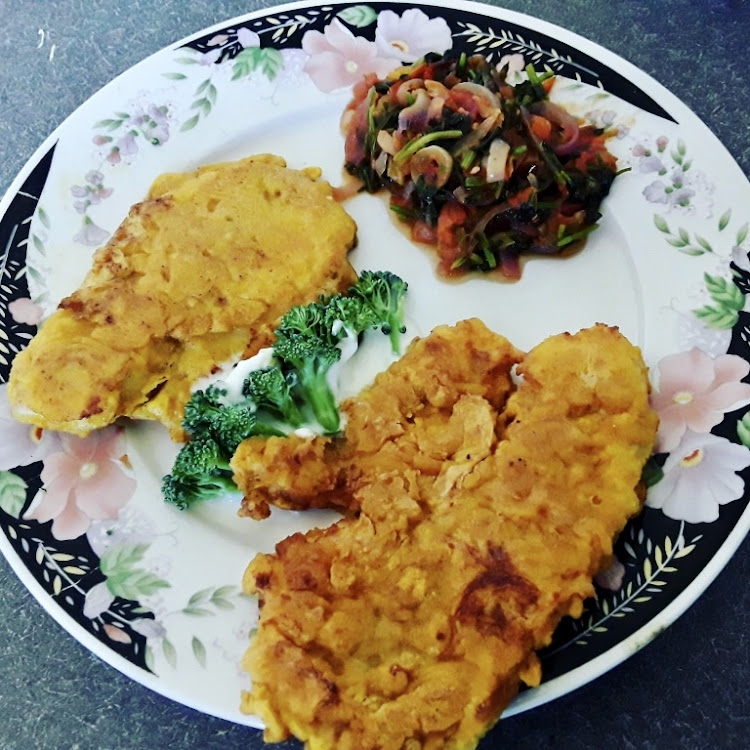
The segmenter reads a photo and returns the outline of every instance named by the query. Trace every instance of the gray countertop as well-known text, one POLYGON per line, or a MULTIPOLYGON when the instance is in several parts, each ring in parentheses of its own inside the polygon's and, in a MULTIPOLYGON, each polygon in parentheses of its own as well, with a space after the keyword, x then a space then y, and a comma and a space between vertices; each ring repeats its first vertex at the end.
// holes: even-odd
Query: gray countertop
MULTIPOLYGON (((750 548, 746 542, 703 596, 667 631, 623 664, 575 692, 532 711, 502 721, 482 746, 518 748, 737 748, 750 746, 750 548)), ((164 748, 201 750, 262 747, 261 733, 195 712, 145 689, 96 658, 63 630, 27 592, 4 559, 0 559, 0 750, 134 750, 164 748)), ((61 121, 108 81, 148 55, 193 32, 271 3, 222 0, 200 3, 133 0, 0 0, 0 194, 5 190, 42 141, 61 121)), ((616 2, 609 0, 503 0, 491 4, 528 13, 577 32, 626 58, 672 90, 714 131, 748 176, 750 169, 750 77, 747 72, 747 40, 750 35, 750 3, 746 0, 631 0, 616 2)))

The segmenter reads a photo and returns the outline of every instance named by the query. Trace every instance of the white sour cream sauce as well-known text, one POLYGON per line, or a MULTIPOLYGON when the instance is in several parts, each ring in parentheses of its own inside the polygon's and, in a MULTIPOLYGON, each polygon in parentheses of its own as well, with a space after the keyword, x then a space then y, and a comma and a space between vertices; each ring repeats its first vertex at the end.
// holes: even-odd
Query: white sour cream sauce
MULTIPOLYGON (((340 359, 327 372, 327 381, 338 403, 359 393, 363 388, 372 383, 378 373, 385 370, 401 356, 392 352, 390 337, 377 330, 365 331, 360 341, 353 335, 343 336, 338 345, 342 353, 340 359)), ((265 347, 251 358, 226 363, 215 373, 196 382, 192 390, 202 390, 212 384, 219 384, 227 390, 226 401, 230 403, 239 401, 243 398, 242 387, 245 380, 251 372, 273 365, 275 361, 272 347, 265 347)), ((316 425, 298 427, 293 434, 303 437, 310 437, 320 433, 316 425)), ((407 345, 407 334, 401 334, 401 348, 402 353, 407 345)), ((339 333, 343 324, 334 326, 334 333, 339 333)), ((346 424, 342 415, 342 429, 346 424)))

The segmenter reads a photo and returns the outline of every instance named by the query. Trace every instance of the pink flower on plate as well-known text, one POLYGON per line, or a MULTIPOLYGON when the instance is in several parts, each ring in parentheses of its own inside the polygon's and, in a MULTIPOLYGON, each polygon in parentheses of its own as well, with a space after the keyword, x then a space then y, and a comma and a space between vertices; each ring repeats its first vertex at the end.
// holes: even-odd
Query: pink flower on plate
POLYGON ((119 643, 128 644, 132 643, 132 637, 125 631, 124 626, 119 626, 108 623, 103 625, 103 629, 107 636, 112 640, 119 643))
POLYGON ((656 180, 645 187, 642 193, 648 202, 664 204, 670 206, 685 207, 690 204, 690 199, 694 197, 696 193, 690 188, 682 186, 678 187, 667 184, 660 180, 656 180))
POLYGON ((45 460, 41 476, 44 488, 24 517, 43 523, 52 520, 52 533, 58 540, 73 539, 85 534, 94 520, 115 518, 131 497, 135 489, 135 481, 126 469, 125 448, 121 428, 109 427, 96 432, 85 438, 68 435, 60 435, 62 450, 49 455, 45 460))
POLYGON ((204 53, 200 53, 198 57, 198 61, 200 65, 204 66, 209 67, 217 62, 221 54, 221 49, 213 49, 204 53))
POLYGON ((646 501, 648 507, 659 509, 670 518, 691 523, 711 523, 719 518, 719 507, 740 498, 744 493, 744 480, 736 473, 750 466, 750 449, 710 433, 703 434, 687 431, 679 445, 667 458, 663 468, 663 478, 649 489, 646 501))
POLYGON ((676 332, 680 348, 687 350, 693 347, 697 347, 713 357, 726 354, 731 342, 732 329, 717 329, 708 327, 703 321, 693 314, 675 311, 677 315, 676 332))
POLYGON ((688 429, 698 433, 705 433, 721 422, 725 413, 732 411, 750 403, 750 384, 740 382, 750 371, 750 364, 739 356, 726 354, 713 358, 697 347, 689 351, 665 357, 658 364, 659 380, 658 391, 652 393, 651 404, 659 415, 660 423, 657 438, 657 451, 668 452, 675 448, 688 429))
POLYGON ((407 10, 400 16, 389 10, 382 11, 378 17, 375 38, 376 45, 381 55, 386 58, 396 58, 403 62, 412 62, 431 52, 442 54, 452 46, 452 35, 447 22, 442 18, 430 18, 421 10, 413 8, 407 10))
POLYGON ((90 246, 97 247, 103 244, 109 238, 109 233, 105 230, 97 225, 86 215, 84 215, 82 226, 80 230, 73 236, 73 241, 90 246))
MULTIPOLYGON (((165 106, 157 106, 153 104, 148 106, 147 110, 138 114, 133 117, 133 124, 140 128, 141 133, 148 141, 151 145, 158 146, 163 145, 169 138, 169 127, 168 108, 165 106)), ((134 154, 138 152, 137 144, 134 141, 131 147, 135 149, 130 153, 134 154)), ((138 133, 131 131, 130 135, 134 138, 138 133)))
POLYGON ((92 522, 86 533, 87 539, 92 549, 98 557, 102 557, 113 547, 124 545, 134 546, 151 544, 156 537, 153 523, 150 518, 143 516, 135 511, 130 505, 120 511, 116 518, 106 518, 92 522))
POLYGON ((13 419, 7 397, 7 384, 0 384, 0 471, 5 471, 20 466, 25 466, 43 459, 60 448, 59 437, 57 433, 31 425, 21 423, 13 419))
POLYGON ((379 56, 377 45, 363 38, 354 36, 338 19, 334 19, 330 24, 326 26, 323 33, 313 30, 306 32, 302 40, 302 48, 310 56, 304 69, 318 88, 326 93, 352 85, 371 72, 382 78, 400 62, 396 59, 379 56))
POLYGON ((90 619, 95 619, 109 609, 115 598, 113 594, 110 592, 106 581, 102 581, 89 589, 86 593, 83 609, 84 616, 90 619))
POLYGON ((207 46, 221 46, 225 44, 229 40, 229 36, 223 33, 221 34, 217 34, 207 41, 207 46))
POLYGON ((167 635, 167 630, 161 621, 151 618, 142 618, 130 621, 130 625, 133 630, 149 639, 162 639, 167 635))
POLYGON ((237 29, 236 39, 243 49, 258 47, 260 47, 260 37, 257 33, 246 27, 241 27, 237 29))
POLYGON ((659 156, 654 155, 647 151, 642 154, 635 148, 633 148, 634 154, 642 156, 638 166, 639 171, 643 173, 648 173, 655 172, 661 174, 666 174, 666 168, 663 162, 659 156))
POLYGON ((133 156, 137 155, 139 150, 136 138, 137 133, 133 131, 128 132, 117 141, 116 146, 121 157, 126 156, 133 156))
POLYGON ((25 297, 16 299, 7 306, 13 320, 17 323, 29 325, 37 325, 43 319, 43 309, 29 298, 25 297))

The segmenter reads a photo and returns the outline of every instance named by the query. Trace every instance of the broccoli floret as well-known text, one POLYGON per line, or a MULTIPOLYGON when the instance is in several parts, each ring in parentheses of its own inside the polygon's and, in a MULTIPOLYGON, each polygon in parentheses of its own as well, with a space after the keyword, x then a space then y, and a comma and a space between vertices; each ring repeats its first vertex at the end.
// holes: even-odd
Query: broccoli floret
POLYGON ((163 478, 162 491, 165 500, 183 510, 199 500, 213 499, 225 493, 239 491, 233 480, 232 470, 229 465, 229 456, 224 453, 221 447, 215 440, 204 436, 190 441, 184 445, 178 454, 172 469, 172 473, 163 478))
POLYGON ((302 334, 295 331, 284 330, 280 327, 277 331, 277 336, 274 346, 274 351, 278 358, 296 371, 303 399, 310 407, 316 419, 325 431, 331 433, 337 432, 341 423, 335 398, 327 379, 327 375, 332 365, 340 359, 341 351, 332 340, 302 334))
POLYGON ((326 306, 326 324, 334 336, 340 339, 347 335, 357 336, 366 330, 375 328, 381 323, 374 308, 361 297, 348 296, 341 294, 330 298, 326 306))
POLYGON ((327 322, 326 311, 328 300, 320 299, 319 301, 305 305, 300 305, 290 308, 281 319, 277 332, 283 335, 295 333, 322 339, 327 342, 331 341, 331 332, 327 322))
POLYGON ((163 478, 162 493, 166 501, 182 509, 189 507, 195 501, 214 498, 227 492, 237 491, 229 461, 241 442, 254 435, 281 435, 286 434, 276 426, 258 419, 256 405, 248 399, 235 403, 225 403, 226 390, 216 385, 210 385, 207 389, 194 392, 186 405, 183 426, 190 438, 177 455, 171 473, 163 478))
MULTIPOLYGON (((356 296, 347 293, 337 294, 308 305, 294 307, 283 317, 277 332, 281 334, 298 333, 320 339, 327 343, 335 344, 346 335, 360 335, 363 331, 384 325, 380 303, 374 304, 368 296, 369 292, 356 296)), ((368 290, 372 287, 371 281, 367 280, 368 290)))
POLYGON ((217 442, 224 453, 231 456, 242 441, 254 435, 284 435, 283 431, 273 424, 258 419, 257 409, 253 401, 245 400, 234 403, 228 403, 223 400, 226 395, 226 390, 212 383, 205 391, 195 391, 186 405, 182 428, 194 438, 210 438, 217 442))
POLYGON ((231 472, 229 465, 229 458, 219 443, 207 436, 202 436, 191 440, 184 444, 177 456, 173 465, 173 474, 178 476, 203 475, 215 472, 231 472))
POLYGON ((195 501, 215 499, 229 492, 237 492, 238 488, 230 476, 218 475, 200 475, 176 478, 172 473, 164 477, 162 487, 162 493, 165 501, 176 506, 179 510, 184 510, 190 507, 195 501))
POLYGON ((186 404, 182 423, 183 429, 193 437, 210 434, 212 425, 217 418, 223 404, 222 399, 226 396, 226 391, 216 385, 210 385, 204 390, 199 390, 194 392, 186 404))
POLYGON ((291 427, 296 428, 305 423, 305 418, 294 397, 293 390, 298 383, 298 379, 295 371, 282 372, 281 368, 274 366, 270 366, 251 372, 243 383, 243 394, 253 401, 258 410, 263 410, 291 427))
POLYGON ((286 433, 271 422, 260 419, 255 404, 248 400, 244 400, 238 403, 227 404, 221 409, 220 414, 212 428, 212 433, 220 444, 230 455, 234 453, 240 443, 252 436, 281 436, 286 433))
POLYGON ((322 297, 316 302, 291 308, 281 319, 273 348, 277 363, 250 373, 243 384, 241 399, 229 398, 226 389, 219 383, 193 393, 185 408, 183 427, 190 439, 178 455, 171 473, 163 478, 163 495, 167 501, 183 509, 197 500, 207 499, 236 489, 229 462, 240 443, 252 436, 284 435, 307 422, 307 416, 311 414, 325 433, 336 433, 340 428, 340 417, 335 396, 329 384, 329 371, 342 357, 341 340, 348 336, 358 336, 370 328, 379 328, 390 337, 393 351, 399 352, 399 334, 405 330, 403 323, 403 305, 407 284, 390 272, 364 272, 348 293, 322 297))
POLYGON ((390 336, 393 353, 400 353, 400 334, 405 333, 404 318, 404 300, 408 284, 395 274, 385 271, 365 271, 360 274, 358 281, 349 291, 352 295, 365 301, 375 313, 377 322, 383 333, 390 336))

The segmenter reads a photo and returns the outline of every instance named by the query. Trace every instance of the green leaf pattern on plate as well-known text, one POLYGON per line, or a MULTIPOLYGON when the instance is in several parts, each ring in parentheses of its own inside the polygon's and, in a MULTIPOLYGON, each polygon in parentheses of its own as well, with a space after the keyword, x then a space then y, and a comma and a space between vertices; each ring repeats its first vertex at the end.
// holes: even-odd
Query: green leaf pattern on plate
MULTIPOLYGON (((183 607, 162 614, 159 619, 165 633, 148 640, 146 660, 150 670, 158 674, 158 667, 155 650, 159 650, 167 665, 173 669, 177 669, 181 658, 178 646, 166 636, 166 633, 176 630, 172 624, 176 618, 183 620, 179 631, 190 630, 190 625, 184 619, 214 617, 226 611, 235 610, 238 600, 249 598, 237 586, 227 585, 223 586, 203 588, 191 595, 183 607)), ((189 639, 190 654, 202 668, 206 668, 209 656, 209 649, 202 638, 194 632, 189 639)))
POLYGON ((718 329, 732 329, 738 321, 739 313, 745 307, 745 296, 731 279, 711 275, 706 273, 704 277, 706 288, 714 304, 707 304, 700 308, 693 310, 694 314, 705 323, 708 327, 718 329))
POLYGON ((750 449, 750 411, 737 422, 737 432, 740 442, 746 447, 750 449))
POLYGON ((17 520, 26 500, 27 484, 22 478, 9 471, 2 471, 0 474, 0 508, 17 520))
POLYGON ((346 8, 338 12, 337 16, 347 23, 357 28, 363 28, 373 23, 377 17, 377 13, 372 7, 365 5, 354 5, 346 8))
POLYGON ((130 546, 121 545, 113 547, 102 555, 100 562, 100 568, 106 579, 107 587, 114 596, 136 601, 154 594, 160 589, 168 588, 170 584, 149 571, 139 566, 148 548, 148 545, 136 545, 130 546))

